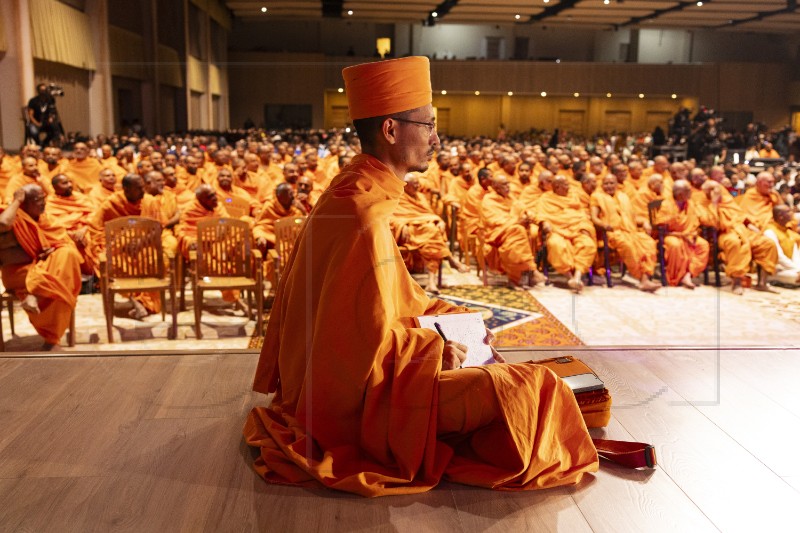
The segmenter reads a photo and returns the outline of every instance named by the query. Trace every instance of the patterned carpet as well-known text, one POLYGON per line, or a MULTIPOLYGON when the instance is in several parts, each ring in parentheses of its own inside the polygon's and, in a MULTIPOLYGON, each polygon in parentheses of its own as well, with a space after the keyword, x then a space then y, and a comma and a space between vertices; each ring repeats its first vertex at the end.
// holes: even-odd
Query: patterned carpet
MULTIPOLYGON (((488 287, 470 285, 464 286, 447 287, 438 298, 457 305, 461 305, 482 313, 487 326, 497 337, 496 346, 503 347, 544 346, 577 346, 585 344, 556 318, 534 297, 527 292, 501 287, 488 287)), ((263 337, 254 335, 251 339, 248 348, 253 349, 260 349, 263 341, 263 337)))

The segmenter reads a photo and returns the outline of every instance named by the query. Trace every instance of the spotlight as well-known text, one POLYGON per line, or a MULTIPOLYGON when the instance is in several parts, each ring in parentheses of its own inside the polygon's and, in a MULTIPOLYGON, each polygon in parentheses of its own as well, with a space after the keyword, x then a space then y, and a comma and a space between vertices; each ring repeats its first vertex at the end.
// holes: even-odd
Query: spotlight
POLYGON ((266 13, 268 11, 267 7, 263 6, 265 7, 261 7, 261 11, 262 13, 266 13))
POLYGON ((672 99, 676 99, 677 98, 677 94, 673 93, 671 96, 672 99))
POLYGON ((447 93, 447 91, 446 90, 442 90, 441 93, 442 95, 446 95, 447 93))
POLYGON ((438 13, 435 11, 431 13, 431 16, 434 18, 438 17, 438 13))
POLYGON ((574 97, 579 97, 580 95, 580 93, 576 92, 574 93, 573 94, 574 97))
POLYGON ((603 2, 605 5, 609 5, 610 4, 610 0, 603 0, 603 2))
POLYGON ((611 98, 612 96, 612 95, 610 92, 606 94, 607 99, 608 98, 611 98))
POLYGON ((346 127, 345 130, 346 133, 350 133, 351 132, 351 128, 350 127, 346 127))
POLYGON ((339 88, 337 89, 338 93, 343 93, 344 91, 344 89, 343 88, 339 88))
POLYGON ((560 64, 561 61, 560 58, 559 58, 554 61, 558 64, 560 64))
POLYGON ((699 1, 695 4, 699 7, 702 7, 703 6, 703 2, 701 1, 699 1))
POLYGON ((641 100, 642 99, 646 96, 642 93, 639 93, 638 96, 641 100))
POLYGON ((481 94, 480 91, 476 91, 474 92, 475 96, 479 96, 481 94))
POLYGON ((547 4, 551 1, 549 0, 543 0, 544 3, 547 4))
POLYGON ((515 17, 516 20, 518 20, 522 17, 518 14, 516 14, 515 17))
POLYGON ((513 92, 511 91, 510 90, 507 94, 509 95, 507 96, 513 96, 513 92))
POLYGON ((353 11, 352 10, 348 10, 347 12, 348 16, 352 16, 353 15, 353 11))
POLYGON ((540 93, 541 97, 545 97, 547 96, 547 92, 543 91, 540 93))

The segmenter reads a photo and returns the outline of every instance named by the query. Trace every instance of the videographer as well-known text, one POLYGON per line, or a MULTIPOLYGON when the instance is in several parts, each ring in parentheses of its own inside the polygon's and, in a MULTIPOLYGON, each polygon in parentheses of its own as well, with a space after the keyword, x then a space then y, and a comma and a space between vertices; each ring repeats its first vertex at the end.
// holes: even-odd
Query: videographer
POLYGON ((55 103, 55 96, 63 96, 64 92, 60 87, 41 83, 37 87, 37 95, 29 100, 27 107, 27 114, 28 122, 26 126, 29 138, 33 139, 35 143, 44 146, 52 144, 59 146, 63 135, 63 131, 55 103), (39 137, 43 132, 46 136, 43 140, 39 137))

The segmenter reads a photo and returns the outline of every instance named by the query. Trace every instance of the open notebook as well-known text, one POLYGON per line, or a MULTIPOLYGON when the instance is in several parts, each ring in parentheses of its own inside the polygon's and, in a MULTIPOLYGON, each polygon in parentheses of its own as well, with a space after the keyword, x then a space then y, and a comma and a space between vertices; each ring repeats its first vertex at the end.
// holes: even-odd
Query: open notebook
POLYGON ((490 364, 495 362, 491 349, 484 341, 486 330, 480 311, 471 313, 466 313, 435 315, 424 315, 415 318, 418 326, 436 331, 435 323, 438 323, 445 337, 449 340, 455 341, 467 346, 467 358, 462 366, 464 367, 490 364))

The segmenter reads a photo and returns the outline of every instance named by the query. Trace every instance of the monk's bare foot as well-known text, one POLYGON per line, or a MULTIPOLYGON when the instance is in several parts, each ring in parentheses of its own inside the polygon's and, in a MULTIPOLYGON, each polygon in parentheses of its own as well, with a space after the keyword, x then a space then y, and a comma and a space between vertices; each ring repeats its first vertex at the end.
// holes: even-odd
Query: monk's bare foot
POLYGON ((469 272, 469 267, 459 261, 453 257, 449 257, 448 260, 451 266, 456 269, 460 273, 465 273, 469 272))
POLYGON ((571 278, 567 283, 568 288, 572 291, 577 294, 581 293, 584 286, 581 280, 573 278, 571 278))
POLYGON ((697 287, 696 286, 693 282, 689 273, 687 273, 681 280, 680 284, 684 287, 688 289, 693 290, 697 287))
POLYGON ((246 315, 248 314, 248 308, 246 303, 240 298, 234 302, 234 310, 239 311, 240 311, 246 315))
POLYGON ((425 291, 426 291, 433 294, 440 294, 440 290, 436 284, 432 284, 434 285, 427 285, 425 289, 425 291))
POLYGON ((141 320, 145 318, 149 314, 142 304, 136 300, 132 299, 133 308, 128 312, 128 316, 136 320, 141 320))
POLYGON ((536 270, 535 269, 532 273, 532 285, 536 286, 537 285, 542 285, 546 283, 547 279, 545 275, 540 272, 536 270))
POLYGON ((33 294, 29 294, 21 301, 21 307, 27 312, 33 314, 37 314, 41 312, 38 303, 38 299, 33 294))
POLYGON ((660 284, 648 279, 640 282, 639 289, 644 292, 652 293, 658 290, 661 286, 660 284))
POLYGON ((734 295, 743 295, 744 291, 742 286, 742 282, 741 278, 735 278, 732 282, 732 286, 731 290, 734 295))
POLYGON ((765 292, 775 294, 779 294, 777 293, 779 292, 772 288, 769 284, 765 283, 763 284, 758 284, 754 286, 753 285, 753 289, 761 292, 765 292))
POLYGON ((42 346, 42 351, 62 351, 62 348, 60 344, 53 344, 47 343, 45 342, 42 346))

